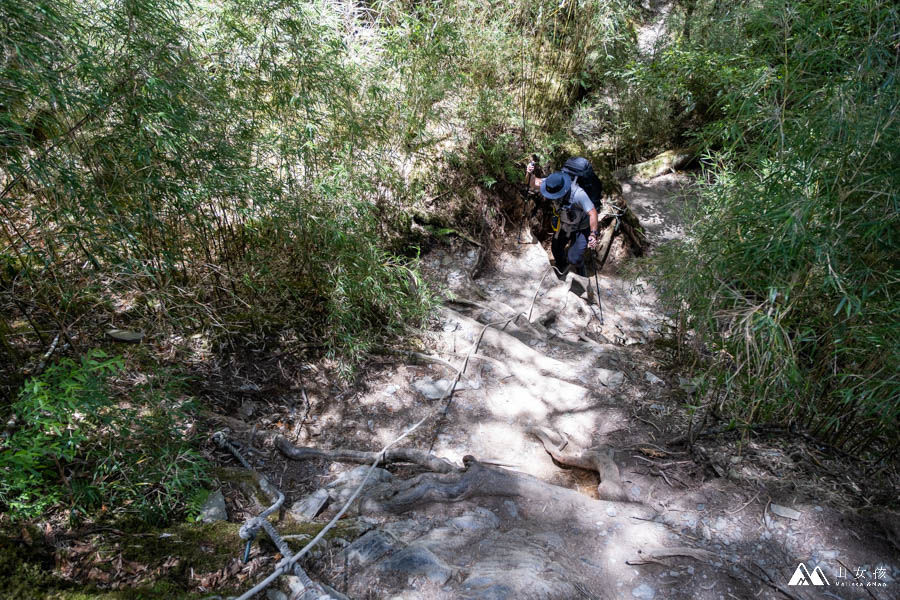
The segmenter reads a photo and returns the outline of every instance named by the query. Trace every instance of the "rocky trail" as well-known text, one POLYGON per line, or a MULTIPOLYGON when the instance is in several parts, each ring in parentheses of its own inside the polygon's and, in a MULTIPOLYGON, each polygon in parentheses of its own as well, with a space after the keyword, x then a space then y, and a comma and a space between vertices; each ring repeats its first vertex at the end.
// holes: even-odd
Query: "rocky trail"
MULTIPOLYGON (((892 513, 862 514, 847 510, 837 485, 819 485, 794 455, 802 450, 764 438, 712 437, 701 439, 692 447, 668 443, 682 433, 693 385, 673 368, 664 335, 668 326, 649 284, 617 276, 621 261, 608 264, 597 280, 570 276, 564 282, 549 274, 548 254, 538 243, 509 245, 475 280, 468 275, 479 256, 463 241, 436 249, 422 259, 427 278, 445 291, 446 300, 431 330, 421 332, 421 350, 367 369, 364 381, 339 402, 328 398, 328 382, 314 370, 301 374, 306 408, 301 428, 282 427, 283 435, 271 435, 273 417, 251 401, 238 409, 235 438, 271 442, 282 451, 260 456, 254 465, 285 492, 291 508, 281 519, 323 522, 334 515, 362 482, 374 453, 428 414, 433 415, 398 446, 415 451, 387 455, 347 513, 354 532, 331 540, 302 563, 311 576, 333 587, 331 597, 412 599, 737 598, 900 598, 896 521, 892 513), (802 561, 813 584, 823 574, 829 585, 788 585, 802 561), (467 355, 466 367, 449 399, 445 393, 467 355)), ((624 184, 625 199, 644 224, 651 245, 682 235, 677 217, 686 181, 674 174, 624 184)), ((254 515, 244 496, 226 494, 231 521, 254 515)), ((290 589, 268 591, 270 598, 289 598, 290 589)), ((252 557, 266 552, 254 544, 252 557)))

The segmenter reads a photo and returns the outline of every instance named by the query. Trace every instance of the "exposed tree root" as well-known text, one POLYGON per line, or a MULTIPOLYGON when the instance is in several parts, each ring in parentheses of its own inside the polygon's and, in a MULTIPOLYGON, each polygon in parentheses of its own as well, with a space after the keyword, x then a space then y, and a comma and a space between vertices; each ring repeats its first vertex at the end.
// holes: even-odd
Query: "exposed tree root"
MULTIPOLYGON (((315 448, 294 446, 283 435, 277 435, 274 440, 275 445, 285 456, 297 460, 316 458, 322 458, 333 461, 363 464, 371 464, 377 456, 377 452, 344 449, 326 450, 315 448)), ((436 473, 454 473, 463 469, 446 460, 433 455, 425 451, 411 448, 394 448, 388 450, 385 454, 382 462, 386 464, 399 463, 409 463, 416 464, 436 473)))
POLYGON ((671 566, 662 559, 674 557, 688 557, 703 562, 712 562, 716 557, 714 553, 701 549, 686 547, 658 547, 660 548, 644 549, 640 550, 638 558, 626 561, 630 565, 638 565, 650 563, 654 563, 671 566))
MULTIPOLYGON (((529 475, 488 466, 467 455, 464 460, 465 472, 441 474, 426 473, 406 481, 394 483, 375 488, 360 501, 359 510, 360 514, 401 513, 432 503, 447 503, 458 502, 476 497, 518 497, 524 499, 529 506, 553 507, 553 512, 564 510, 566 514, 582 514, 586 520, 596 517, 606 505, 576 491, 546 483, 529 475)), ((650 511, 634 505, 634 516, 648 516, 650 511)))
POLYGON ((598 493, 601 499, 626 502, 630 501, 621 485, 619 470, 614 461, 602 450, 594 448, 590 449, 582 449, 569 443, 566 438, 546 428, 540 427, 530 427, 527 431, 540 439, 546 451, 559 463, 597 472, 602 480, 598 486, 598 493))
MULTIPOLYGON (((470 456, 463 457, 464 469, 460 469, 445 460, 415 449, 399 448, 386 452, 385 463, 412 462, 434 470, 406 480, 375 484, 366 489, 351 511, 360 514, 399 514, 433 503, 454 503, 477 497, 518 497, 526 500, 526 506, 554 507, 554 511, 565 510, 567 514, 583 515, 585 520, 592 523, 607 505, 577 491, 544 482, 532 476, 489 466, 470 456)), ((374 461, 375 453, 342 449, 328 450, 295 447, 282 436, 276 436, 276 447, 289 458, 300 460, 311 458, 324 458, 341 462, 364 463, 374 461)), ((633 503, 628 510, 636 518, 652 518, 652 511, 633 503)), ((607 492, 609 497, 602 500, 616 501, 615 493, 607 492)))

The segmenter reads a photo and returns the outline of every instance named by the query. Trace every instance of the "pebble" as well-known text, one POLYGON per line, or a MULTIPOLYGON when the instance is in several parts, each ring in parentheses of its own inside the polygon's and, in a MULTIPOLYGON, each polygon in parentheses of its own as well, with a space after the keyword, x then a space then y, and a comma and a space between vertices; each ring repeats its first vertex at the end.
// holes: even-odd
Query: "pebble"
POLYGON ((609 375, 606 382, 606 386, 612 388, 616 388, 621 385, 625 382, 625 376, 623 372, 617 371, 609 375))
POLYGON ((219 521, 225 521, 228 517, 224 496, 221 490, 217 490, 209 495, 207 499, 202 506, 200 510, 200 520, 205 523, 209 523, 219 521))
POLYGON ((459 530, 477 531, 477 530, 494 528, 499 525, 499 519, 491 513, 488 513, 489 516, 482 514, 465 514, 459 517, 454 518, 449 521, 450 525, 459 530))
POLYGON ((314 519, 325 505, 329 499, 329 494, 327 490, 323 489, 318 489, 317 491, 296 502, 291 506, 290 513, 296 519, 303 522, 308 522, 314 519))
POLYGON ((518 518, 518 512, 516 504, 512 500, 507 500, 502 504, 511 518, 518 518))
POLYGON ((651 384, 664 384, 663 380, 651 372, 647 371, 649 372, 645 372, 645 379, 651 384))
POLYGON ((606 514, 611 517, 615 517, 617 513, 616 509, 614 507, 610 506, 606 508, 606 514))
POLYGON ((705 508, 705 504, 701 503, 699 504, 697 504, 697 510, 699 511, 703 511, 705 508))
POLYGON ((635 588, 632 589, 632 596, 641 600, 651 600, 655 597, 656 593, 654 589, 648 585, 644 583, 635 588))
POLYGON ((343 551, 344 556, 347 561, 355 566, 363 566, 371 563, 386 555, 395 549, 395 541, 389 534, 379 530, 373 530, 365 534, 356 540, 343 551))

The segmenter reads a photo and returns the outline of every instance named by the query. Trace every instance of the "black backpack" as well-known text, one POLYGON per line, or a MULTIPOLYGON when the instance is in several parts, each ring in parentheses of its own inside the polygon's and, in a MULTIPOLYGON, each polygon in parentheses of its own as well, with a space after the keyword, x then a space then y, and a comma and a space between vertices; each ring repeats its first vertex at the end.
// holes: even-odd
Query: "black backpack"
POLYGON ((580 157, 572 157, 565 162, 562 170, 574 179, 577 179, 577 184, 586 192, 593 203, 598 207, 602 204, 602 183, 596 175, 591 164, 586 158, 580 157))

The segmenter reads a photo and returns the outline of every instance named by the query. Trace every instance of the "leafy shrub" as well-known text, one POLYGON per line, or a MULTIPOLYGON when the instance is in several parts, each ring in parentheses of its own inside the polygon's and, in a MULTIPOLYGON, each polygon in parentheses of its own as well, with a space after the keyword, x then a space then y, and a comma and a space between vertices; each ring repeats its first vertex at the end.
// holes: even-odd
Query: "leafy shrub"
POLYGON ((897 233, 900 216, 898 156, 900 88, 896 83, 900 70, 892 36, 900 25, 896 4, 808 1, 786 5, 772 1, 746 7, 732 38, 733 53, 747 55, 748 72, 731 78, 732 86, 722 88, 717 107, 721 115, 697 138, 707 149, 708 179, 687 242, 664 249, 656 262, 658 281, 685 328, 696 331, 711 352, 708 375, 725 389, 723 408, 745 423, 772 421, 806 426, 833 443, 852 449, 874 448, 900 435, 900 386, 895 376, 900 368, 900 328, 897 321, 897 233))
POLYGON ((107 381, 124 367, 121 357, 110 358, 95 350, 78 361, 64 359, 27 381, 11 408, 20 427, 0 446, 0 502, 14 520, 34 518, 54 508, 67 506, 72 520, 100 513, 133 515, 152 523, 162 523, 178 511, 187 495, 203 481, 203 461, 182 432, 188 405, 174 403, 174 382, 139 387, 130 394, 127 401, 117 399, 111 394, 107 381))

